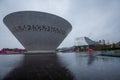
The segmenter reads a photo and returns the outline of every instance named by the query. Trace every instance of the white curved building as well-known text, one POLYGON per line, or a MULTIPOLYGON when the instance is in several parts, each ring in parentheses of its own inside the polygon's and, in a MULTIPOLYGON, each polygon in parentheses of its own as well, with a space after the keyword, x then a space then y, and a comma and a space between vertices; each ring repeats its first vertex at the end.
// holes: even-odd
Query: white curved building
POLYGON ((72 27, 70 23, 64 19, 58 16, 51 14, 42 12, 32 11, 22 11, 18 12, 15 12, 7 15, 3 20, 3 21, 8 28, 15 36, 19 41, 25 48, 26 50, 31 51, 52 51, 56 49, 68 34, 71 31, 72 27))
POLYGON ((87 37, 80 37, 76 38, 75 42, 75 46, 85 46, 94 45, 98 45, 99 43, 90 39, 87 37))

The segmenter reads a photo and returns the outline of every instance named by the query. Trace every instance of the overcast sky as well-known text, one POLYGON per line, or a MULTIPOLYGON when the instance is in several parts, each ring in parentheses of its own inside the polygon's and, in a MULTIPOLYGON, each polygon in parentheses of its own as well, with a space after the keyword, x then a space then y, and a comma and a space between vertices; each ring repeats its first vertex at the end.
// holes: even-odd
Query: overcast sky
POLYGON ((103 39, 108 40, 111 42, 116 42, 120 41, 120 0, 0 0, 0 49, 5 48, 24 48, 3 23, 3 18, 8 14, 13 12, 20 11, 30 10, 46 12, 54 14, 60 16, 64 18, 70 22, 73 28, 71 32, 62 43, 60 46, 62 47, 73 46, 75 41, 74 41, 76 37, 81 37, 85 36, 89 37, 93 40, 98 40, 103 39))

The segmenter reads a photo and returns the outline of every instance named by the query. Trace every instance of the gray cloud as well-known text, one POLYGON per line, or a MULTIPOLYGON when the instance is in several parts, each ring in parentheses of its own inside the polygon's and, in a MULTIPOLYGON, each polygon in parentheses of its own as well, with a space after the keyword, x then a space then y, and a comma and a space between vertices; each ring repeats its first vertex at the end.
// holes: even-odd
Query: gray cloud
POLYGON ((72 32, 71 32, 60 46, 70 46, 74 45, 74 40, 76 37, 87 36, 93 39, 93 40, 97 40, 102 39, 109 40, 113 42, 115 42, 120 41, 120 36, 119 38, 120 31, 120 27, 119 29, 120 23, 120 1, 118 0, 59 0, 61 1, 55 0, 28 0, 30 1, 24 0, 1 0, 0 3, 0 33, 1 31, 0 38, 0 49, 4 47, 14 47, 23 48, 22 46, 17 40, 5 26, 2 21, 4 16, 8 14, 16 11, 33 10, 47 12, 58 15, 66 19, 72 24, 73 28, 72 32))
MULTIPOLYGON (((110 1, 106 0, 73 0, 73 2, 71 2, 71 7, 69 13, 71 13, 67 16, 71 17, 70 20, 73 25, 73 30, 71 34, 69 35, 71 35, 71 39, 76 37, 85 36, 91 37, 93 40, 97 40, 102 39, 108 40, 112 42, 116 42, 120 40, 120 35, 119 37, 120 31, 120 27, 119 29, 120 22, 119 24, 120 18, 120 1, 118 0, 108 0, 110 1)), ((67 39, 66 42, 67 44, 67 39)), ((73 40, 72 43, 74 42, 73 40)))

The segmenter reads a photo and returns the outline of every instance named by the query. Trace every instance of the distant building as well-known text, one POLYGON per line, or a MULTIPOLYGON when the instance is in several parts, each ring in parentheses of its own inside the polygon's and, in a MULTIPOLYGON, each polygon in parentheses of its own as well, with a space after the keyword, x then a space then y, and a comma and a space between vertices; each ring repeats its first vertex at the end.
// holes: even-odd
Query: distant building
POLYGON ((83 50, 87 50, 89 48, 95 48, 95 46, 99 45, 99 43, 90 39, 91 38, 85 37, 79 37, 75 39, 75 44, 76 48, 83 51, 83 50))
POLYGON ((99 43, 90 39, 91 38, 85 37, 79 37, 75 39, 77 40, 76 41, 75 45, 78 46, 87 46, 90 45, 88 46, 93 45, 98 45, 99 43))
POLYGON ((99 42, 98 40, 99 44, 103 45, 106 44, 105 40, 99 40, 99 42))
POLYGON ((8 48, 2 48, 4 49, 0 50, 0 54, 13 53, 25 53, 27 51, 24 49, 20 49, 16 48, 12 49, 8 48))
POLYGON ((120 40, 117 44, 116 42, 116 47, 119 47, 120 49, 120 40))

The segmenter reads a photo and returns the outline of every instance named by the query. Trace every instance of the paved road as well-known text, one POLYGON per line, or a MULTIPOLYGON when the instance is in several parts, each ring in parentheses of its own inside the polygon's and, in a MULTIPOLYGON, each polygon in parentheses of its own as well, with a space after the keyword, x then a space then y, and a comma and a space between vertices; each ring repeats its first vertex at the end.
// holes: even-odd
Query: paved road
POLYGON ((69 70, 68 70, 62 65, 60 63, 58 59, 56 54, 52 53, 54 54, 44 54, 40 53, 42 54, 25 54, 24 59, 21 65, 17 67, 8 74, 4 79, 5 80, 73 80, 73 78, 70 73, 69 70))

